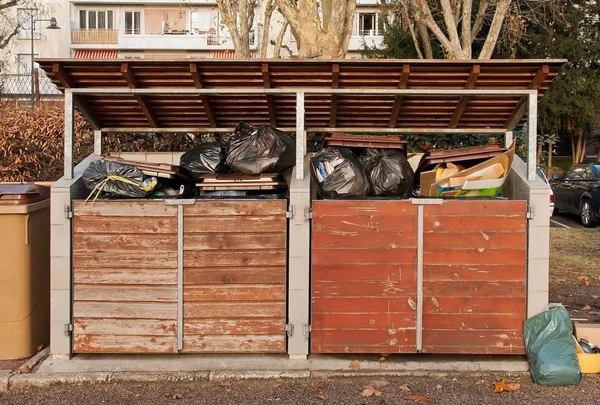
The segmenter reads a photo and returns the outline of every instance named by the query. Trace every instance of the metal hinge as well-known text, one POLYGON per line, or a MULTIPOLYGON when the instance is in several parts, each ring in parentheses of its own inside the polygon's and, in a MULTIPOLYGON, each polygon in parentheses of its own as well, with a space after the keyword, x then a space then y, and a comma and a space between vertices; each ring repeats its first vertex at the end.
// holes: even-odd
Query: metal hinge
POLYGON ((64 208, 65 218, 70 219, 74 218, 73 217, 73 210, 71 205, 65 205, 64 208))
POLYGON ((304 214, 305 218, 309 220, 313 218, 313 212, 312 207, 308 206, 306 206, 304 212, 304 214))
POLYGON ((289 337, 293 336, 294 332, 294 325, 292 324, 286 324, 286 326, 285 328, 287 336, 289 337))
POLYGON ((309 324, 304 324, 303 328, 304 330, 304 336, 308 338, 309 337, 311 332, 312 332, 312 326, 309 324))
POLYGON ((73 324, 69 323, 68 323, 64 325, 64 330, 65 336, 70 336, 72 334, 73 330, 73 324))
POLYGON ((291 219, 294 217, 295 213, 295 208, 292 204, 291 206, 290 204, 288 212, 287 210, 286 213, 286 218, 291 219))
POLYGON ((535 215, 535 210, 533 206, 527 206, 527 210, 526 217, 528 219, 534 219, 535 215))

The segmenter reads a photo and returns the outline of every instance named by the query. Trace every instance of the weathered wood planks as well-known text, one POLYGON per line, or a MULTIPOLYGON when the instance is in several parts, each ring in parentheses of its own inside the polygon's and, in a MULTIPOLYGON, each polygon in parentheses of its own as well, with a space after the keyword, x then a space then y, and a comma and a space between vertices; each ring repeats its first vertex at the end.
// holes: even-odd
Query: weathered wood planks
POLYGON ((166 205, 161 201, 96 201, 92 205, 74 201, 73 240, 73 270, 74 274, 73 301, 73 312, 74 326, 73 337, 74 353, 175 353, 177 349, 177 236, 176 207, 166 205))
POLYGON ((526 317, 526 201, 447 201, 440 205, 424 205, 424 278, 423 353, 524 354, 523 323, 526 317))
MULTIPOLYGON (((91 205, 76 201, 74 208, 73 262, 74 268, 74 351, 80 353, 177 353, 177 207, 165 205, 162 201, 98 201, 91 205)), ((200 201, 184 209, 184 263, 183 316, 184 352, 243 352, 262 353, 285 352, 286 282, 287 204, 285 200, 269 201, 200 201)))
POLYGON ((184 208, 184 333, 183 352, 284 353, 286 349, 285 327, 286 311, 286 240, 287 222, 285 214, 287 207, 286 200, 222 201, 200 201, 184 208))
POLYGON ((416 351, 416 311, 417 209, 408 201, 339 201, 314 201, 312 252, 312 334, 311 351, 315 353, 400 353, 416 351))

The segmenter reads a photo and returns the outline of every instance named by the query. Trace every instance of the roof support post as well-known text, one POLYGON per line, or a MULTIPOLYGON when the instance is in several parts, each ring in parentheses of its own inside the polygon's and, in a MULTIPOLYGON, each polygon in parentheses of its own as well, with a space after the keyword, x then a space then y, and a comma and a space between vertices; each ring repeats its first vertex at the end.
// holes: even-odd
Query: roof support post
POLYGON ((513 142, 513 131, 506 131, 505 134, 505 147, 508 148, 510 147, 513 142))
POLYGON ((64 179, 69 180, 73 179, 74 175, 73 146, 74 126, 74 106, 73 101, 74 95, 69 89, 65 89, 64 99, 65 115, 64 148, 64 179))
POLYGON ((102 131, 100 130, 95 130, 94 133, 94 154, 99 156, 102 155, 102 131))
POLYGON ((528 111, 528 117, 527 124, 528 132, 528 158, 527 165, 528 181, 535 181, 537 176, 536 171, 537 158, 536 154, 537 148, 537 93, 533 94, 529 94, 527 103, 528 111))
POLYGON ((296 179, 302 180, 304 177, 304 158, 306 154, 306 143, 305 120, 305 92, 297 92, 296 95, 296 179))

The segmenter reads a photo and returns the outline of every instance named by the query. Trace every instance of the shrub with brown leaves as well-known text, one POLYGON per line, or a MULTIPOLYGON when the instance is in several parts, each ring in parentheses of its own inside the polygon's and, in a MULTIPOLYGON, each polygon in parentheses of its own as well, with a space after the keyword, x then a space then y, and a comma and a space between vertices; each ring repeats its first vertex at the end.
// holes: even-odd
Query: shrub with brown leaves
MULTIPOLYGON (((35 110, 20 106, 13 102, 0 102, 0 181, 7 182, 30 181, 54 181, 63 176, 63 162, 64 106, 62 102, 44 102, 35 110)), ((185 151, 194 146, 198 140, 187 134, 151 134, 105 134, 104 139, 104 151, 185 151)), ((75 121, 74 160, 76 164, 93 152, 93 131, 84 118, 77 113, 75 121)))

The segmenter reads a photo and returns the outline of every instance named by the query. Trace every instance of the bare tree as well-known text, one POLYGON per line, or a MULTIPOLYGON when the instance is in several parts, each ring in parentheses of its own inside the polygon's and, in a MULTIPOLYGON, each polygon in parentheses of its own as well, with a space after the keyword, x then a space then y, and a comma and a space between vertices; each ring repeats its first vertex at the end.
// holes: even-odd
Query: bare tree
POLYGON ((228 29, 235 49, 237 58, 250 58, 250 48, 249 50, 251 32, 254 20, 256 0, 216 0, 222 16, 222 20, 228 29))
POLYGON ((425 52, 425 57, 432 58, 431 40, 435 40, 441 47, 447 59, 474 59, 473 51, 475 42, 479 45, 478 59, 490 59, 498 44, 501 43, 512 50, 511 54, 515 53, 516 47, 524 37, 526 24, 532 23, 544 26, 548 21, 539 21, 539 16, 549 14, 538 12, 543 9, 551 8, 555 10, 555 14, 561 14, 557 0, 381 0, 385 12, 402 16, 402 26, 411 33, 416 51, 421 58, 425 52))
POLYGON ((18 33, 21 27, 16 17, 16 8, 21 5, 22 1, 18 0, 0 0, 0 49, 4 49, 18 33))
POLYGON ((299 58, 321 58, 326 59, 345 58, 352 30, 356 5, 356 0, 275 0, 279 11, 284 17, 289 25, 298 47, 299 58))

